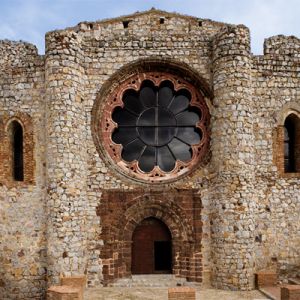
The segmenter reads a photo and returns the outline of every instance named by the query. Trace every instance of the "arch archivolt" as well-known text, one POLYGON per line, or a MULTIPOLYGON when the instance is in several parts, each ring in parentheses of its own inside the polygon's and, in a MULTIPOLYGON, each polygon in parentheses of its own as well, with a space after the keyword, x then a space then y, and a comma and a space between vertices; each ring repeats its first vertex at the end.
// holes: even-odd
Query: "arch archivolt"
POLYGON ((140 222, 149 217, 154 217, 164 222, 170 230, 173 240, 189 241, 193 242, 193 231, 191 227, 187 222, 187 218, 180 208, 175 203, 171 203, 167 201, 162 202, 156 200, 148 201, 144 199, 127 209, 125 213, 126 222, 124 225, 124 230, 122 233, 122 237, 127 240, 131 239, 133 231, 140 222))
POLYGON ((294 101, 290 101, 282 106, 278 112, 276 112, 274 118, 275 118, 276 126, 273 130, 273 163, 277 166, 278 172, 281 176, 288 177, 299 177, 300 164, 300 160, 298 160, 300 148, 300 136, 299 132, 300 116, 300 103, 294 101), (293 163, 294 167, 292 169, 286 168, 286 164, 285 162, 287 157, 285 151, 285 141, 286 121, 290 116, 295 122, 295 128, 293 146, 293 155, 295 159, 293 163))
POLYGON ((300 103, 299 103, 295 101, 291 101, 282 106, 280 110, 275 114, 275 119, 278 127, 279 126, 284 126, 284 123, 286 119, 289 115, 294 114, 300 119, 300 103))
POLYGON ((133 234, 138 225, 140 225, 144 219, 151 218, 155 218, 163 222, 168 228, 170 232, 172 240, 172 272, 175 276, 187 278, 192 281, 196 281, 201 282, 202 276, 201 271, 197 271, 197 267, 201 266, 202 261, 201 250, 202 229, 201 216, 201 200, 199 195, 193 190, 146 191, 141 189, 137 189, 132 191, 116 190, 111 190, 103 191, 97 210, 97 214, 101 219, 102 232, 99 238, 104 242, 102 248, 100 258, 103 265, 103 272, 104 284, 114 281, 120 278, 131 277, 133 234))
POLYGON ((20 112, 15 112, 14 115, 3 114, 0 119, 0 144, 2 145, 0 148, 0 162, 1 160, 0 169, 0 182, 10 187, 13 186, 27 184, 34 184, 35 181, 34 176, 35 169, 34 148, 34 135, 33 124, 31 116, 26 113, 20 112), (15 181, 13 177, 12 166, 12 158, 11 137, 11 133, 10 128, 13 122, 17 122, 21 126, 22 130, 23 137, 24 173, 24 177, 22 181, 15 181))

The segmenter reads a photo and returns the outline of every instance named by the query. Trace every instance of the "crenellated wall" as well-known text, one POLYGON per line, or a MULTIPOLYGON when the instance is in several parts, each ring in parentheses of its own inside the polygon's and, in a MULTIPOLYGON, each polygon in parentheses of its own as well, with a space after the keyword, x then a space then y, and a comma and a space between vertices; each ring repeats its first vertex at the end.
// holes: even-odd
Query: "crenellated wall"
MULTIPOLYGON (((253 288, 253 272, 266 268, 279 269, 282 279, 300 265, 299 214, 300 208, 299 173, 286 174, 282 170, 282 138, 279 133, 287 115, 292 112, 300 115, 300 43, 298 38, 278 36, 265 40, 264 56, 251 55, 249 30, 243 25, 237 26, 155 10, 146 12, 99 22, 83 22, 72 28, 46 33, 46 56, 38 56, 35 46, 22 42, 0 41, 0 142, 0 225, 0 299, 24 299, 43 298, 46 285, 58 282, 59 275, 87 274, 89 286, 98 286, 104 283, 129 274, 128 253, 124 262, 116 259, 121 273, 115 276, 107 273, 109 262, 101 259, 110 258, 109 229, 109 217, 120 217, 110 210, 106 214, 100 207, 109 207, 110 195, 117 194, 117 202, 124 200, 124 212, 133 210, 136 199, 131 201, 136 193, 140 196, 140 218, 149 214, 166 197, 166 203, 176 202, 177 211, 186 211, 186 222, 197 235, 195 263, 188 269, 190 280, 196 279, 223 289, 248 290, 253 288), (211 117, 209 126, 210 148, 204 160, 189 174, 171 182, 148 184, 124 175, 107 157, 97 138, 97 129, 108 94, 132 74, 151 71, 165 72, 182 77, 203 95, 211 117), (9 177, 9 136, 6 130, 6 122, 16 117, 33 140, 29 148, 24 166, 32 169, 31 181, 18 182, 9 177), (150 211, 147 206, 147 198, 140 195, 143 190, 156 201, 150 211), (191 190, 197 199, 197 208, 188 195, 191 190), (185 196, 176 201, 182 189, 185 196), (105 228, 101 227, 102 218, 105 222, 105 228)), ((155 215, 158 219, 162 210, 166 223, 174 224, 174 237, 178 235, 175 215, 168 221, 168 212, 165 206, 163 211, 159 206, 155 215)), ((180 269, 180 275, 184 277, 185 267, 182 259, 180 269)), ((188 261, 190 253, 181 256, 188 261)))

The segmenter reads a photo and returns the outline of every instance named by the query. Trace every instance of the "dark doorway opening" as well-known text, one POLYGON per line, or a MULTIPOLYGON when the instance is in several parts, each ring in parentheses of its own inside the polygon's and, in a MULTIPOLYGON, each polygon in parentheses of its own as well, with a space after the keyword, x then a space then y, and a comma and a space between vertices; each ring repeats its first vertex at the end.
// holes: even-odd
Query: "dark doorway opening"
POLYGON ((133 234, 132 241, 132 274, 143 274, 166 273, 172 273, 172 243, 171 234, 167 226, 161 221, 155 218, 146 218, 137 226, 133 234))
POLYGON ((171 242, 169 241, 154 241, 154 255, 155 267, 155 271, 162 271, 171 272, 171 265, 172 257, 171 242))

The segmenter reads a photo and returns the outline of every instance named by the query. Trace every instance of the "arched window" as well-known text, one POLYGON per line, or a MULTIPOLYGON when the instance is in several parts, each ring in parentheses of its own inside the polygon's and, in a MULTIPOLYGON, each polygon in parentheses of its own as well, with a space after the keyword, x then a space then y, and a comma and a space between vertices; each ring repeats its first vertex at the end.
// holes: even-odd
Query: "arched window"
POLYGON ((294 114, 290 114, 286 119, 284 125, 284 169, 286 173, 296 172, 300 172, 300 143, 299 139, 300 135, 300 121, 298 117, 294 114))
POLYGON ((23 129, 21 125, 18 121, 14 120, 15 121, 12 121, 9 127, 11 146, 11 154, 12 170, 12 174, 13 180, 18 181, 23 181, 24 179, 24 169, 23 148, 23 129))

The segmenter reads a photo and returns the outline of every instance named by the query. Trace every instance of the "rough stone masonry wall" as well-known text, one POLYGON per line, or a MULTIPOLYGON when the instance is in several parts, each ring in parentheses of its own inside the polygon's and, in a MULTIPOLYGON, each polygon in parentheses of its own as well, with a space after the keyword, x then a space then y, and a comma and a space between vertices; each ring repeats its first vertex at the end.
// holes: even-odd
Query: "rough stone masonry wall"
POLYGON ((300 206, 300 173, 286 174, 282 173, 283 161, 278 161, 277 153, 282 150, 283 141, 276 138, 276 130, 284 125, 284 120, 290 112, 300 114, 300 40, 294 37, 276 36, 265 40, 264 55, 254 57, 253 74, 255 80, 253 81, 254 87, 255 118, 254 122, 255 142, 256 180, 257 208, 255 238, 256 268, 258 270, 266 268, 271 269, 278 269, 281 279, 286 278, 287 274, 294 275, 300 268, 300 220, 299 216, 300 206))
POLYGON ((48 222, 47 238, 48 246, 48 278, 51 283, 58 283, 60 274, 67 275, 74 275, 83 274, 86 269, 86 223, 85 218, 88 207, 86 191, 86 167, 87 163, 86 136, 87 125, 85 121, 83 91, 84 84, 83 55, 80 45, 80 37, 76 33, 55 31, 47 34, 46 39, 47 46, 46 53, 46 96, 47 106, 46 110, 47 128, 48 186, 47 190, 48 196, 47 206, 48 222))
MULTIPOLYGON (((93 286, 102 281, 102 264, 99 257, 103 242, 98 240, 100 228, 99 219, 95 217, 95 209, 101 201, 102 189, 139 189, 145 186, 119 175, 112 171, 108 164, 100 158, 95 146, 90 129, 92 107, 101 88, 111 77, 121 69, 124 73, 134 71, 132 66, 136 61, 141 61, 145 58, 156 58, 158 66, 161 59, 167 66, 167 61, 171 61, 175 65, 186 64, 203 78, 209 88, 211 79, 210 62, 211 52, 210 41, 213 35, 218 31, 222 24, 204 20, 200 22, 195 18, 183 18, 177 15, 158 12, 153 11, 147 14, 138 14, 131 18, 124 18, 96 23, 82 23, 77 26, 78 34, 82 36, 82 45, 84 52, 84 64, 87 78, 84 99, 87 122, 88 176, 87 190, 89 205, 88 216, 87 216, 89 232, 89 246, 88 283, 93 286), (124 28, 122 21, 129 20, 128 28, 124 28), (164 18, 164 24, 160 23, 160 18, 164 18)), ((203 168, 199 169, 189 177, 170 184, 163 184, 158 188, 197 188, 201 186, 201 197, 205 197, 207 191, 207 181, 202 182, 204 177, 211 172, 209 164, 203 168)), ((203 237, 203 264, 204 272, 210 273, 209 220, 203 213, 203 229, 205 233, 203 237)), ((206 201, 204 211, 208 214, 210 202, 206 201)), ((142 63, 138 68, 142 69, 142 63)))
MULTIPOLYGON (((44 95, 44 57, 38 56, 36 47, 26 43, 20 42, 0 41, 0 100, 1 138, 6 135, 5 128, 10 119, 15 118, 20 121, 23 127, 24 136, 33 130, 33 143, 28 144, 27 151, 32 154, 34 162, 28 160, 28 156, 24 156, 24 164, 33 167, 33 174, 23 182, 17 182, 10 178, 6 178, 0 184, 0 299, 24 299, 41 298, 45 291, 46 265, 46 238, 45 189, 45 176, 44 172, 45 156, 44 123, 45 118, 44 95)), ((9 153, 5 152, 0 161, 0 172, 6 172, 9 153)), ((8 143, 7 139, 1 139, 2 143, 8 143)), ((1 150, 6 145, 1 144, 1 150)))
POLYGON ((254 172, 253 147, 254 143, 252 117, 253 106, 252 97, 251 60, 250 51, 250 35, 248 29, 243 26, 232 27, 228 26, 219 32, 214 41, 213 47, 214 87, 215 94, 214 103, 215 108, 212 123, 212 159, 218 171, 217 177, 213 181, 215 193, 212 199, 212 216, 211 220, 212 240, 212 250, 213 285, 218 288, 246 290, 253 288, 253 251, 254 211, 255 207, 254 196, 254 172))
POLYGON ((34 184, 1 185, 0 190, 0 295, 5 299, 40 298, 45 290, 46 268, 49 282, 57 282, 59 273, 70 274, 87 273, 89 286, 97 286, 103 281, 100 255, 104 242, 99 239, 101 231, 101 220, 96 214, 103 190, 115 189, 134 190, 146 187, 116 173, 96 150, 92 134, 92 108, 104 84, 120 70, 130 72, 133 65, 141 70, 145 58, 175 65, 182 71, 191 70, 198 76, 211 99, 207 100, 212 118, 211 160, 190 175, 171 184, 161 184, 158 189, 198 189, 202 204, 202 237, 203 271, 209 273, 212 268, 216 287, 247 290, 252 287, 252 275, 254 266, 257 270, 267 267, 299 265, 299 175, 286 177, 279 173, 274 153, 274 129, 280 125, 282 112, 293 110, 299 111, 299 40, 295 38, 274 37, 266 41, 264 56, 252 57, 249 51, 249 32, 244 26, 235 26, 153 10, 149 12, 95 23, 84 22, 75 27, 46 34, 46 58, 38 56, 35 47, 26 43, 0 42, 0 117, 4 119, 20 112, 31 116, 33 125, 35 172, 34 184))

